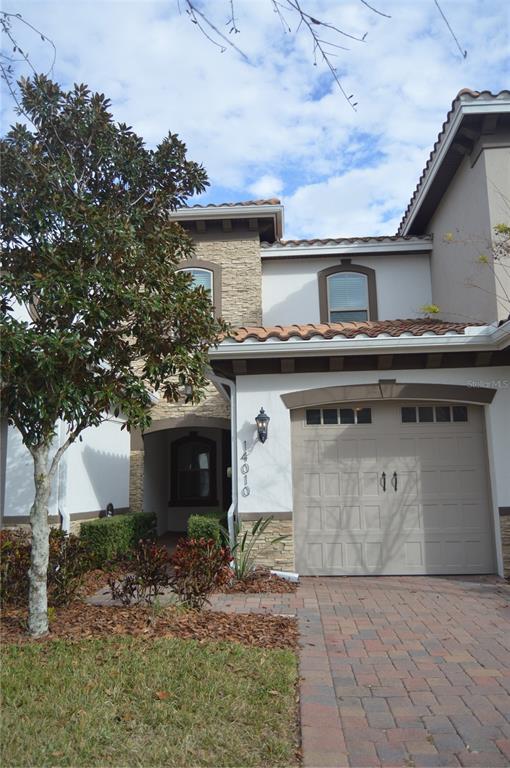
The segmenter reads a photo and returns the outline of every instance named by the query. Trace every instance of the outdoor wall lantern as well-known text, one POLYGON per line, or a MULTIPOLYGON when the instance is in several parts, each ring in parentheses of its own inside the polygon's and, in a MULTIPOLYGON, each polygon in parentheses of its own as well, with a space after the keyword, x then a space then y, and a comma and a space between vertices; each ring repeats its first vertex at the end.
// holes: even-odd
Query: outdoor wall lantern
POLYGON ((261 407, 260 411, 255 420, 257 427, 258 437, 261 443, 263 443, 266 441, 268 432, 268 424, 271 418, 265 413, 264 408, 261 407))

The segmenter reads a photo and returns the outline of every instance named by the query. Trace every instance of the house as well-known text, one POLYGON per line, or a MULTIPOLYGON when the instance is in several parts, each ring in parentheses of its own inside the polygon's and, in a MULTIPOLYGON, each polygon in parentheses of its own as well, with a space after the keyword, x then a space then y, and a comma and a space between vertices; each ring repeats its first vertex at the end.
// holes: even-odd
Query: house
MULTIPOLYGON (((104 509, 110 501, 119 510, 128 507, 156 513, 160 534, 185 532, 190 514, 222 509, 244 529, 262 516, 273 518, 258 548, 258 562, 307 574, 453 574, 510 572, 510 375, 509 266, 479 257, 492 252, 494 226, 510 222, 510 90, 494 94, 464 90, 455 99, 395 236, 285 241, 284 210, 278 199, 182 208, 174 214, 196 241, 195 257, 179 265, 210 291, 213 309, 233 327, 229 335, 210 354, 210 385, 200 405, 154 401, 151 428, 126 435, 112 421, 85 432, 83 441, 69 448, 51 503, 52 520, 63 510, 70 514, 72 526, 104 509), (260 438, 256 421, 262 410, 270 417, 265 441, 260 438)), ((3 525, 25 522, 33 490, 31 461, 16 432, 3 425, 3 525)))
POLYGON ((259 562, 305 574, 437 574, 500 573, 510 568, 510 341, 508 266, 487 264, 479 256, 493 248, 493 226, 510 221, 510 90, 495 94, 463 90, 456 96, 395 236, 288 241, 283 239, 283 206, 276 200, 182 208, 174 214, 196 241, 196 258, 180 265, 211 291, 212 305, 233 327, 229 335, 210 353, 210 388, 201 405, 156 403, 151 427, 143 434, 131 433, 130 508, 155 511, 160 533, 184 531, 189 514, 223 508, 245 528, 262 516, 274 517, 258 553, 259 562), (260 440, 256 420, 262 409, 270 418, 265 441, 260 440), (440 313, 429 318, 422 308, 437 304, 440 313), (273 545, 271 540, 282 534, 288 538, 273 545))

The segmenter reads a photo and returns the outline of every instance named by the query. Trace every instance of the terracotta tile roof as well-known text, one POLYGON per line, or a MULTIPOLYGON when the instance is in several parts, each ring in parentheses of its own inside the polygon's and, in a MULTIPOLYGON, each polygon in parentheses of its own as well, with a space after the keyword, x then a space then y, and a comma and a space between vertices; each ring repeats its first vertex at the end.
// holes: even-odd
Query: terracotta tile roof
POLYGON ((354 237, 299 239, 289 240, 278 240, 273 243, 261 242, 261 248, 285 248, 305 246, 326 245, 338 245, 347 244, 389 242, 387 243, 407 241, 419 241, 432 242, 432 235, 408 236, 386 235, 388 236, 370 236, 354 237))
POLYGON ((213 208, 258 206, 275 205, 280 205, 281 201, 276 198, 269 199, 249 200, 237 202, 211 203, 205 205, 197 204, 190 206, 183 206, 187 208, 213 208))
POLYGON ((510 98, 510 91, 505 89, 495 94, 490 91, 474 91, 468 88, 464 88, 459 91, 453 102, 440 131, 437 139, 430 153, 429 157, 418 181, 417 185, 400 223, 397 232, 397 236, 401 233, 415 201, 420 189, 424 182, 433 161, 445 135, 448 127, 454 114, 460 106, 462 102, 468 102, 481 98, 493 100, 510 98))
POLYGON ((283 341, 294 339, 309 340, 316 337, 326 339, 331 339, 335 337, 352 338, 361 335, 373 338, 383 335, 393 337, 397 337, 407 334, 414 336, 422 336, 426 334, 441 336, 448 334, 463 334, 466 327, 476 325, 484 325, 475 323, 459 323, 449 322, 432 319, 395 320, 313 324, 263 327, 241 327, 233 329, 225 338, 241 343, 248 339, 252 339, 259 342, 264 342, 271 339, 283 341))

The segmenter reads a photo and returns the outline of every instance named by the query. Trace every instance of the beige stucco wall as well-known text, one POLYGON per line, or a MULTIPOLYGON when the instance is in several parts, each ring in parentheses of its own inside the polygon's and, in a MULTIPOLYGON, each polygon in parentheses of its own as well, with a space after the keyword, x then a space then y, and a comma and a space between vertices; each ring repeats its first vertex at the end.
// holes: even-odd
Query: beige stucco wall
POLYGON ((487 252, 491 239, 491 233, 486 176, 486 153, 482 152, 472 168, 470 157, 465 157, 449 186, 429 224, 428 231, 434 235, 434 246, 431 258, 432 302, 439 307, 441 318, 459 322, 468 321, 478 321, 493 322, 496 318, 495 279, 489 267, 479 263, 480 254, 487 252))
MULTIPOLYGON (((439 306, 442 318, 457 321, 472 321, 491 322, 508 316, 508 304, 501 300, 502 284, 497 282, 492 264, 480 263, 480 257, 488 256, 490 262, 493 251, 493 227, 499 222, 510 223, 510 138, 505 134, 498 134, 492 137, 483 137, 470 155, 465 157, 450 184, 426 230, 434 235, 434 247, 431 259, 432 293, 432 302, 439 306)), ((497 268, 497 278, 505 283, 505 290, 510 294, 510 278, 501 268, 497 268)))
MULTIPOLYGON (((485 158, 488 180, 488 195, 491 231, 499 224, 510 225, 510 133, 503 138, 506 146, 490 148, 490 151, 485 150, 485 158)), ((507 251, 506 255, 500 254, 501 261, 495 264, 497 291, 497 309, 498 319, 503 319, 507 317, 510 311, 510 255, 507 251)))

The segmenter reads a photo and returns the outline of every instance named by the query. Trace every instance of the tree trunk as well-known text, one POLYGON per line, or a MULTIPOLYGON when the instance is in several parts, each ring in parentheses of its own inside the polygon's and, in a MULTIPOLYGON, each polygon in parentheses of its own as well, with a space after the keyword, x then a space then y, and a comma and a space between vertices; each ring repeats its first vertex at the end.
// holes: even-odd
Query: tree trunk
POLYGON ((48 506, 51 487, 51 481, 48 463, 49 445, 41 445, 32 449, 34 464, 35 496, 34 501, 30 514, 30 520, 32 536, 31 563, 29 574, 29 632, 31 636, 36 637, 46 634, 48 630, 47 576, 49 553, 49 535, 48 506))

